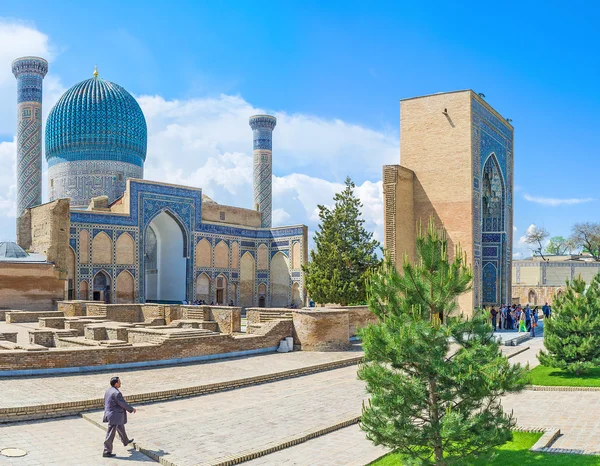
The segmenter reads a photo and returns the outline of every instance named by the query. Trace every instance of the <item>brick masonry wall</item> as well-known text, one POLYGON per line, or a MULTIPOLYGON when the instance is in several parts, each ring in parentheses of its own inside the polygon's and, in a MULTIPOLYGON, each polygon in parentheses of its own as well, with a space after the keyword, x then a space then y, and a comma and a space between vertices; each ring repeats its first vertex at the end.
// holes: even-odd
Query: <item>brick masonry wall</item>
POLYGON ((230 334, 236 332, 241 332, 241 307, 223 307, 211 306, 210 311, 211 319, 218 323, 219 332, 230 334))
POLYGON ((62 316, 62 313, 55 311, 8 311, 5 317, 7 323, 27 323, 38 322, 39 317, 58 317, 62 316))
POLYGON ((263 335, 244 335, 240 336, 224 335, 209 337, 168 340, 159 345, 149 344, 142 344, 126 347, 89 347, 53 348, 43 352, 30 352, 18 350, 8 351, 0 351, 0 370, 10 370, 91 366, 182 358, 245 351, 266 348, 276 347, 281 339, 292 334, 292 323, 288 321, 279 321, 270 323, 267 333, 263 335))
POLYGON ((323 310, 299 310, 293 311, 293 330, 294 344, 300 346, 302 351, 337 351, 349 348, 349 314, 347 310, 337 309, 325 309, 323 310))
POLYGON ((67 317, 78 317, 86 315, 86 308, 87 304, 98 304, 93 301, 75 300, 70 301, 58 301, 57 306, 58 311, 62 312, 67 317))
POLYGON ((64 298, 65 286, 65 281, 59 270, 53 264, 45 263, 0 262, 0 306, 9 309, 35 311, 50 311, 56 309, 57 302, 64 298))

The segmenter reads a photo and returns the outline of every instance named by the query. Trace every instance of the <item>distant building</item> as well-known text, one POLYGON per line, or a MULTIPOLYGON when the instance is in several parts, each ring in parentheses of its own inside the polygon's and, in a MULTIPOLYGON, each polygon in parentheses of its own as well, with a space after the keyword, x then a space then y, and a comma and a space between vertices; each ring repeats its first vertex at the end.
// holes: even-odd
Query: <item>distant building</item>
POLYGON ((557 297, 563 293, 566 287, 566 280, 570 281, 579 276, 589 283, 600 271, 600 262, 596 261, 589 255, 563 255, 557 256, 545 255, 545 260, 538 256, 522 260, 512 260, 512 303, 519 304, 543 305, 546 301, 551 305, 557 297))

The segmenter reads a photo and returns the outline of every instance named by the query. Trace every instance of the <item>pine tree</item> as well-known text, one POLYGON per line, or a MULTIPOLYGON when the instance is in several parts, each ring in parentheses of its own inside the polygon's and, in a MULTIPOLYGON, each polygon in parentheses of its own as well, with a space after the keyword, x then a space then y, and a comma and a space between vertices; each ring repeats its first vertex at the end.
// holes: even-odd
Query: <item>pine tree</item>
POLYGON ((363 407, 361 426, 371 441, 403 454, 415 463, 443 465, 451 464, 471 455, 484 456, 491 454, 492 448, 509 440, 514 422, 512 416, 504 414, 499 399, 504 393, 521 391, 526 383, 526 370, 519 365, 511 365, 501 352, 486 314, 478 309, 470 320, 456 315, 456 298, 470 288, 472 274, 459 247, 452 260, 448 254, 445 232, 436 230, 432 219, 425 235, 420 228, 416 242, 417 260, 413 265, 405 259, 401 275, 388 259, 370 278, 368 286, 368 306, 379 318, 379 323, 369 325, 360 332, 366 361, 359 369, 359 378, 366 382, 370 400, 363 407))
POLYGON ((542 365, 559 368, 578 375, 591 368, 600 366, 600 346, 598 342, 600 338, 600 275, 596 275, 586 290, 586 281, 579 277, 575 278, 571 283, 567 283, 566 292, 558 298, 553 308, 552 316, 544 321, 544 345, 547 351, 540 351, 539 358, 542 365))
POLYGON ((304 267, 308 292, 312 299, 321 303, 338 303, 342 305, 366 302, 365 280, 367 272, 380 262, 376 253, 379 243, 372 239, 373 234, 364 228, 364 220, 361 214, 362 203, 354 195, 355 185, 348 176, 345 182, 345 189, 335 195, 333 209, 319 204, 319 229, 314 236, 315 248, 311 250, 309 264, 304 267))

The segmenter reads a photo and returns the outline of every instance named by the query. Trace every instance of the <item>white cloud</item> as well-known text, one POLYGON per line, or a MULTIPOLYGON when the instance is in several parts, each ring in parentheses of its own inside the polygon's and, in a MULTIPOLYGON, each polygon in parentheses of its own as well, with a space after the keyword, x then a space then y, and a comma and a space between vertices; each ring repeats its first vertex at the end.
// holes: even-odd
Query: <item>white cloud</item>
MULTIPOLYGON (((328 120, 306 115, 289 115, 284 112, 275 112, 278 122, 273 135, 273 225, 307 224, 312 231, 318 224, 318 204, 332 205, 334 194, 344 189, 343 181, 348 174, 357 182, 356 194, 364 205, 363 211, 367 228, 375 233, 376 240, 383 241, 383 208, 382 185, 380 175, 383 163, 395 163, 398 159, 398 140, 396 135, 379 132, 338 120, 328 120)), ((184 100, 166 100, 159 96, 142 96, 138 98, 147 120, 149 130, 148 153, 144 176, 149 179, 199 187, 209 196, 219 203, 252 208, 252 134, 247 117, 257 113, 265 113, 264 109, 254 107, 239 96, 222 95, 217 98, 208 98, 184 100)))
MULTIPOLYGON (((0 18, 0 102, 4 111, 0 112, 0 170, 0 239, 14 239, 14 219, 16 208, 16 145, 14 138, 16 131, 16 98, 17 82, 12 72, 11 65, 13 60, 22 56, 39 56, 46 59, 50 62, 55 58, 56 54, 48 36, 38 30, 32 24, 12 19, 6 19, 0 18)), ((63 87, 59 78, 52 74, 52 67, 44 80, 43 108, 44 120, 52 106, 64 91, 63 87)), ((43 177, 43 191, 46 192, 45 171, 43 177)))
POLYGON ((595 201, 597 199, 591 198, 569 198, 565 199, 551 198, 532 196, 525 193, 524 198, 528 201, 536 203, 547 206, 573 205, 595 201))
MULTIPOLYGON (((273 225, 294 224, 307 224, 313 233, 318 223, 318 204, 331 205, 335 193, 344 189, 343 181, 348 174, 357 183, 356 194, 363 203, 367 229, 375 232, 376 239, 383 240, 383 205, 381 175, 382 165, 399 162, 399 139, 396 131, 378 131, 338 119, 326 119, 311 115, 291 114, 281 111, 272 113, 279 119, 273 137, 273 225)), ((252 174, 252 132, 247 121, 252 114, 271 113, 266 109, 255 107, 241 97, 222 94, 217 97, 182 100, 167 100, 159 95, 137 97, 148 123, 148 151, 144 177, 148 179, 198 187, 218 203, 251 208, 253 203, 252 174)), ((49 37, 28 24, 0 20, 0 101, 5 109, 15 108, 16 82, 10 71, 10 64, 14 58, 25 55, 39 55, 51 61, 55 56, 49 37)), ((13 235, 16 190, 15 175, 16 146, 13 140, 0 143, 0 162, 5 171, 0 173, 0 236, 13 235)), ((44 110, 45 116, 64 90, 63 84, 51 69, 44 82, 44 110)), ((0 114, 0 134, 15 135, 15 112, 7 111, 0 114)), ((46 183, 44 174, 43 187, 46 201, 46 183)))

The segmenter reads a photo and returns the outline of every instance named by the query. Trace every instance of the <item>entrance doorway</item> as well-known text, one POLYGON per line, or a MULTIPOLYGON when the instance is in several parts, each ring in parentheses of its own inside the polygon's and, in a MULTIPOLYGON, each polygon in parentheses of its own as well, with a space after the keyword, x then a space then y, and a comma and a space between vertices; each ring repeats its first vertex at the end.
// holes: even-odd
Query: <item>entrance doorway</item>
POLYGON ((186 243, 183 226, 167 211, 163 211, 153 219, 146 230, 145 273, 145 301, 180 303, 186 299, 186 262, 185 247, 186 243))
POLYGON ((93 300, 103 302, 107 304, 111 303, 111 297, 110 293, 111 283, 110 277, 104 271, 100 271, 94 278, 93 283, 93 300))

